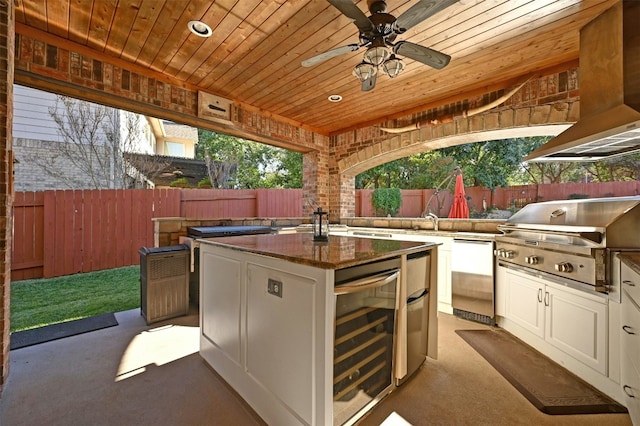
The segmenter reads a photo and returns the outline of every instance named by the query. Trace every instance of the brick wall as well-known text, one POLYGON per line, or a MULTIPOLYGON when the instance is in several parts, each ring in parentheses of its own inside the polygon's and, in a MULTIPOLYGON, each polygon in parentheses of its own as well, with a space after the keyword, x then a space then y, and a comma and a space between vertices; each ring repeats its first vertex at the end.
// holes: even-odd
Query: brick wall
POLYGON ((11 148, 12 123, 14 44, 14 2, 10 0, 0 0, 0 142, 0 259, 0 322, 0 393, 4 387, 9 371, 10 293, 10 266, 12 217, 11 210, 12 176, 12 159, 11 148))
POLYGON ((311 184, 305 186, 304 191, 314 191, 305 195, 305 200, 317 200, 325 206, 328 202, 328 137, 303 128, 287 120, 271 115, 267 116, 257 111, 235 104, 231 108, 231 125, 203 119, 198 116, 198 93, 196 89, 175 81, 164 75, 132 66, 125 68, 120 61, 111 61, 109 57, 93 58, 80 51, 69 50, 38 39, 36 34, 18 34, 16 38, 15 65, 18 82, 38 88, 147 115, 163 118, 193 126, 283 147, 312 152, 320 162, 315 171, 307 171, 316 177, 311 184))
MULTIPOLYGON (((97 188, 90 180, 86 173, 75 165, 71 158, 61 153, 56 147, 60 142, 55 142, 18 138, 14 138, 13 143, 14 158, 19 162, 14 166, 15 178, 15 191, 39 191, 60 189, 108 189, 113 187, 107 179, 101 179, 101 185, 97 188), (52 171, 47 173, 45 166, 52 171)), ((93 147, 99 151, 104 151, 100 154, 103 159, 109 158, 107 147, 93 147)), ((69 144, 68 149, 73 150, 74 146, 69 144)))
POLYGON ((526 136, 539 136, 556 134, 579 119, 579 109, 577 67, 565 71, 552 73, 529 81, 512 96, 500 105, 478 115, 470 115, 466 113, 496 100, 512 88, 507 88, 391 120, 380 125, 355 130, 331 137, 330 149, 330 170, 332 194, 331 202, 332 208, 341 217, 355 216, 354 179, 356 175, 378 165, 421 152, 453 145, 526 136), (381 128, 399 128, 420 123, 417 129, 398 134, 385 132, 381 128))

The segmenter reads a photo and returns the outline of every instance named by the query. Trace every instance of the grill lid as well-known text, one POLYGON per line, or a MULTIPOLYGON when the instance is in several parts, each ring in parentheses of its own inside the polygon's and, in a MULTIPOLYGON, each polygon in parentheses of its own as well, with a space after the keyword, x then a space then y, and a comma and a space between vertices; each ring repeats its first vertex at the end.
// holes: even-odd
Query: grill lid
POLYGON ((205 238, 210 237, 235 236, 243 235, 264 234, 272 233, 272 228, 268 226, 248 225, 240 225, 238 226, 212 226, 188 227, 187 232, 189 236, 205 238))
POLYGON ((506 233, 517 231, 530 230, 539 233, 567 233, 578 234, 607 247, 630 248, 640 248, 640 196, 619 197, 541 202, 527 205, 508 219, 505 225, 498 227, 506 233))

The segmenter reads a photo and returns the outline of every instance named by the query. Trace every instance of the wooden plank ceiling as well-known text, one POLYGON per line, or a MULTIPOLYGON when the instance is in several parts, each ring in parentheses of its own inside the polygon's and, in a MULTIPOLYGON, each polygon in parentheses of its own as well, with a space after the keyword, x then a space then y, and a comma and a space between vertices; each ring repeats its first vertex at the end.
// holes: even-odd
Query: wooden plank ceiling
MULTIPOLYGON (((575 61, 578 57, 578 34, 581 27, 613 4, 616 0, 461 0, 412 28, 395 41, 406 40, 449 54, 452 59, 447 67, 439 71, 405 57, 406 69, 395 79, 380 75, 373 91, 362 92, 359 81, 351 74, 354 66, 361 62, 365 48, 336 57, 310 68, 301 67, 301 61, 333 48, 358 42, 358 28, 328 2, 320 0, 15 0, 17 31, 24 25, 90 48, 98 55, 114 57, 163 74, 183 84, 287 119, 324 134, 335 134, 453 101, 474 93, 508 87, 523 76, 575 61), (188 30, 188 21, 199 20, 212 27, 213 33, 209 38, 198 37, 188 30), (328 102, 329 95, 340 95, 344 99, 338 103, 328 102)), ((414 0, 387 0, 388 12, 397 17, 419 1, 414 0)), ((367 0, 356 1, 356 6, 368 15, 367 0)))

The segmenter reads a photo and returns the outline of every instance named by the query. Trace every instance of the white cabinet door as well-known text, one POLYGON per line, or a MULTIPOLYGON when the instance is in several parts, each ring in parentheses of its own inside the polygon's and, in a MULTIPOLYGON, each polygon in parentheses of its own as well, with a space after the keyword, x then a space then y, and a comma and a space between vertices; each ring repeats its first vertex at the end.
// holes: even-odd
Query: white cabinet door
POLYGON ((504 276, 506 279, 506 317, 510 320, 543 339, 545 330, 544 325, 545 316, 544 295, 544 283, 533 277, 510 270, 506 270, 504 276))
POLYGON ((241 264, 238 260, 212 254, 207 247, 201 249, 201 265, 207 265, 200 269, 201 276, 200 283, 200 311, 202 321, 201 334, 237 365, 241 365, 241 287, 241 264))
POLYGON ((622 264, 621 276, 623 292, 622 299, 621 338, 621 385, 625 404, 629 411, 633 424, 640 424, 640 308, 640 275, 626 265, 622 264))
POLYGON ((248 264, 247 269, 248 276, 246 306, 246 325, 247 343, 245 367, 248 375, 282 401, 286 401, 289 408, 308 424, 312 424, 315 381, 314 372, 321 371, 316 354, 316 324, 324 318, 324 314, 315 310, 316 287, 317 283, 315 279, 290 273, 263 265, 248 264))
POLYGON ((594 300, 551 286, 546 286, 544 300, 546 305, 545 334, 548 342, 584 364, 605 375, 607 374, 607 341, 606 337, 608 312, 606 303, 594 300))
POLYGON ((506 293, 508 287, 506 283, 507 277, 507 269, 505 268, 496 266, 495 271, 496 271, 495 282, 495 315, 501 317, 506 317, 507 296, 506 293))
POLYGON ((446 249, 442 246, 438 246, 438 253, 438 299, 439 305, 451 309, 451 268, 451 251, 446 249))
MULTIPOLYGON (((499 286, 505 295, 505 318, 541 338, 547 343, 562 351, 581 363, 606 376, 608 363, 607 335, 608 327, 608 306, 606 300, 593 296, 581 295, 580 291, 569 288, 518 271, 498 266, 498 280, 502 281, 499 286)), ((525 335, 523 340, 527 341, 525 335)))

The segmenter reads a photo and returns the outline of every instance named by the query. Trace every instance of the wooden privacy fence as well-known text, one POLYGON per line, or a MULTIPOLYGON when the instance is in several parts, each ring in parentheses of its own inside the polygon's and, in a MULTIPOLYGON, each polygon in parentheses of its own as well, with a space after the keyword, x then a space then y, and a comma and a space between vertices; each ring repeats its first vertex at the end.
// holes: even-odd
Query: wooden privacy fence
MULTIPOLYGON (((153 246, 153 217, 179 217, 195 219, 302 217, 302 189, 219 190, 209 189, 159 189, 154 190, 96 190, 21 192, 15 194, 14 207, 11 270, 13 280, 59 276, 139 264, 139 247, 153 246)), ((532 202, 575 198, 640 195, 640 181, 580 184, 554 184, 519 186, 490 190, 480 187, 465 188, 470 210, 480 212, 485 206, 503 209, 513 207, 518 208, 532 202)), ((428 203, 431 211, 441 217, 447 217, 453 198, 450 192, 442 191, 434 195, 434 190, 403 190, 399 217, 420 217, 428 203)), ((357 190, 356 195, 356 216, 375 216, 371 201, 372 190, 357 190)))
POLYGON ((12 259, 11 266, 12 280, 60 276, 139 264, 139 247, 153 246, 154 239, 152 218, 163 217, 212 218, 265 217, 298 217, 302 215, 302 189, 280 190, 265 189, 253 190, 158 189, 151 190, 69 190, 16 193, 13 204, 14 216, 12 259))
POLYGON ((138 264, 139 260, 138 249, 153 242, 153 228, 152 217, 179 216, 180 191, 162 190, 101 190, 55 191, 16 193, 14 201, 14 224, 11 271, 13 280, 60 276, 138 264))
MULTIPOLYGON (((470 210, 477 212, 481 212, 488 208, 508 209, 513 208, 518 209, 527 204, 541 201, 564 200, 575 198, 593 198, 640 195, 640 181, 627 181, 625 182, 579 183, 546 184, 514 186, 502 188, 496 188, 493 192, 486 187, 466 187, 465 192, 470 210)), ((430 211, 441 217, 447 217, 453 201, 453 194, 447 190, 440 191, 436 194, 432 188, 422 190, 402 190, 402 204, 396 217, 420 217, 428 205, 430 211)), ((357 190, 355 200, 355 217, 371 217, 376 215, 371 202, 373 190, 357 190)))

